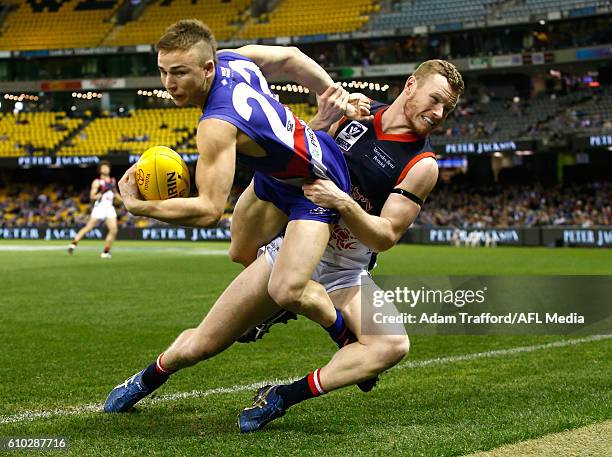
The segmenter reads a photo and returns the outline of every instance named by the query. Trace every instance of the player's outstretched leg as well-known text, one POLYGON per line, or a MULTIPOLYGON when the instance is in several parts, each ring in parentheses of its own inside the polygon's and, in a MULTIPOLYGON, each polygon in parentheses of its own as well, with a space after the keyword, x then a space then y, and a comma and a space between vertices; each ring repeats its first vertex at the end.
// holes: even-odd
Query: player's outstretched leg
POLYGON ((150 365, 114 388, 109 395, 104 405, 104 412, 127 412, 138 402, 165 383, 173 373, 214 356, 231 346, 247 329, 277 311, 278 307, 266 292, 271 269, 264 258, 260 258, 237 276, 215 303, 198 327, 186 330, 150 365))

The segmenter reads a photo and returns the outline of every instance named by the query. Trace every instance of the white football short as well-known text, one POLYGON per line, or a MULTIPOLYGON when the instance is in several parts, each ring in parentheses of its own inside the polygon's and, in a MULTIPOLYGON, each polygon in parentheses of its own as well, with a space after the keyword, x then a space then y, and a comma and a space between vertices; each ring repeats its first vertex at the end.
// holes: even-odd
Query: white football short
POLYGON ((99 205, 94 207, 91 214, 91 218, 97 219, 104 220, 108 218, 117 218, 117 214, 114 207, 110 205, 99 205))
MULTIPOLYGON (((321 260, 311 278, 323 285, 328 293, 337 290, 356 286, 360 286, 361 304, 361 332, 365 335, 406 335, 406 329, 400 319, 400 314, 394 303, 386 299, 381 293, 383 292, 373 279, 367 270, 367 266, 360 268, 345 268, 321 260)), ((282 243, 282 237, 278 237, 259 250, 259 255, 263 254, 271 267, 275 261, 282 243)))
MULTIPOLYGON (((371 278, 367 269, 367 265, 362 268, 351 268, 341 267, 324 261, 320 261, 313 274, 311 279, 323 285, 329 293, 335 290, 356 286, 362 286, 362 281, 372 282, 371 278)), ((263 248, 260 249, 260 255, 263 252, 269 265, 273 267, 283 239, 280 235, 263 248)))

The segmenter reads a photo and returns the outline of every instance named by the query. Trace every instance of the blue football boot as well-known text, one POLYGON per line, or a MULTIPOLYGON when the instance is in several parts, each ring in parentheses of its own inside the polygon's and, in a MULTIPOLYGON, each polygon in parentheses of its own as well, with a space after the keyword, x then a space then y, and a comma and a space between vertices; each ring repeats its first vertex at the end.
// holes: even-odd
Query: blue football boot
POLYGON ((271 421, 284 415, 286 411, 283 398, 277 394, 278 385, 273 386, 267 385, 260 389, 255 397, 253 406, 245 409, 241 411, 238 417, 238 426, 241 433, 246 433, 258 430, 262 428, 271 421))
POLYGON ((152 391, 144 385, 142 381, 142 376, 145 370, 142 370, 115 387, 108 396, 104 404, 104 412, 108 413, 121 412, 126 412, 132 409, 135 404, 149 394, 152 391))

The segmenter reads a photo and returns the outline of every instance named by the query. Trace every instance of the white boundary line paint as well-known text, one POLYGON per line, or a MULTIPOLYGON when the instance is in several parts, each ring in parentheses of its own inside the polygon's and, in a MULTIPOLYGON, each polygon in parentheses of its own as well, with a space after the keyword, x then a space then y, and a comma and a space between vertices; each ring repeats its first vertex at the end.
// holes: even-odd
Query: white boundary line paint
MULTIPOLYGON (((612 338, 612 335, 596 335, 587 337, 565 340, 560 340, 543 344, 496 350, 423 360, 409 361, 400 364, 391 369, 418 368, 502 356, 533 352, 540 350, 577 345, 591 342, 604 340, 612 338)), ((298 378, 277 379, 253 383, 245 385, 236 385, 229 387, 222 387, 201 391, 196 390, 185 392, 158 396, 145 401, 145 404, 154 404, 193 398, 203 398, 213 395, 230 394, 254 390, 269 384, 285 383, 292 382, 298 378)), ((36 420, 78 415, 102 412, 102 404, 86 404, 69 408, 44 411, 27 411, 10 416, 0 416, 0 425, 36 421, 36 420)))
POLYGON ((612 338, 612 335, 593 335, 587 337, 564 340, 560 340, 548 343, 537 345, 518 347, 475 353, 423 360, 408 361, 391 368, 389 371, 397 369, 410 368, 416 368, 435 365, 493 357, 538 351, 538 350, 576 345, 596 341, 604 340, 612 338))
MULTIPOLYGON (((173 247, 156 247, 144 246, 140 248, 134 247, 119 246, 114 248, 112 252, 124 253, 128 252, 149 253, 180 253, 190 255, 227 255, 228 249, 210 249, 193 247, 189 248, 173 247)), ((49 246, 15 245, 0 245, 0 252, 31 252, 54 251, 66 251, 68 247, 59 245, 49 246)), ((91 252, 96 251, 101 252, 102 244, 98 247, 88 246, 79 246, 77 251, 86 251, 91 252)), ((65 257, 69 257, 67 254, 65 257)))

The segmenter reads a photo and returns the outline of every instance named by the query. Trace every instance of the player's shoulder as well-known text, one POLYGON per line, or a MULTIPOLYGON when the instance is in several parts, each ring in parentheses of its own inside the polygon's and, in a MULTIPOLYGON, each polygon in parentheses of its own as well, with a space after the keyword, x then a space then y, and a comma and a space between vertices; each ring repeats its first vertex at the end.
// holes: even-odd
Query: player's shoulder
POLYGON ((376 100, 372 100, 371 98, 370 103, 370 113, 371 115, 375 115, 376 113, 389 107, 389 105, 378 101, 376 100))
POLYGON ((229 61, 242 60, 252 62, 252 60, 246 56, 233 49, 225 49, 217 51, 217 59, 219 63, 225 63, 229 61))

